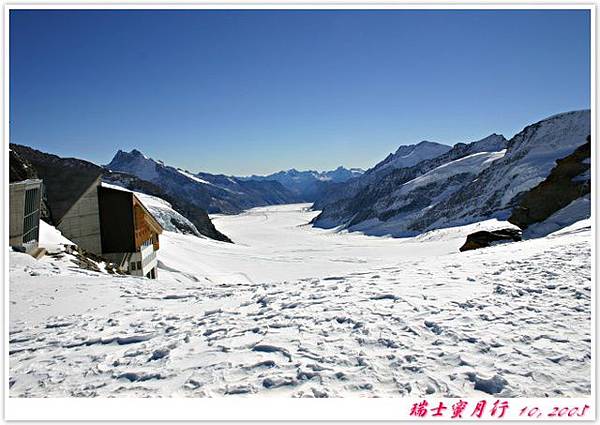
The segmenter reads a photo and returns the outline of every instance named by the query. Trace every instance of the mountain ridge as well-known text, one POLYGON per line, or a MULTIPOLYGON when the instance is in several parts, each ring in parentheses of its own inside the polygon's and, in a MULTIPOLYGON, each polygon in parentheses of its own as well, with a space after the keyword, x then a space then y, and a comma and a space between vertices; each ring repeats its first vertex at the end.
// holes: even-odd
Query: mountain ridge
POLYGON ((136 148, 129 152, 119 150, 109 164, 105 165, 106 169, 125 172, 154 183, 172 196, 181 198, 211 213, 236 214, 253 207, 296 202, 301 201, 296 195, 278 183, 270 180, 262 182, 247 181, 231 176, 210 174, 201 172, 195 173, 166 164, 148 157, 136 148))
POLYGON ((314 226, 326 228, 336 227, 378 235, 407 236, 438 228, 464 224, 482 219, 497 218, 506 219, 512 209, 518 204, 519 196, 545 179, 557 160, 568 155, 585 142, 590 130, 590 110, 581 110, 557 114, 527 126, 508 141, 502 136, 494 133, 483 139, 468 144, 458 143, 447 152, 435 158, 422 161, 411 167, 399 168, 383 175, 368 176, 373 173, 366 172, 364 177, 336 190, 328 199, 324 197, 312 207, 322 211, 313 221, 314 226), (465 173, 456 173, 447 181, 439 179, 415 192, 407 193, 408 183, 437 169, 436 173, 445 172, 443 164, 461 164, 457 160, 482 151, 493 151, 500 152, 504 147, 505 153, 496 157, 493 162, 481 162, 486 167, 472 168, 465 173))
POLYGON ((265 176, 252 175, 242 178, 246 180, 266 181, 270 180, 278 182, 294 193, 304 201, 312 202, 319 198, 323 192, 329 188, 332 184, 345 182, 354 178, 360 177, 365 171, 359 168, 346 168, 339 165, 336 169, 327 171, 305 170, 300 171, 295 168, 270 174, 265 176))

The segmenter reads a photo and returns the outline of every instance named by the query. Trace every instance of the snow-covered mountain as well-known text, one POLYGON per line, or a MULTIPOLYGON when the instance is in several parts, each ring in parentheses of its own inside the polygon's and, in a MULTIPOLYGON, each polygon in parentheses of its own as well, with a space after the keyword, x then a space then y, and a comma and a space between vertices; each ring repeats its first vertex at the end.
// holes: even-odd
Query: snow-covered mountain
POLYGON ((505 148, 507 141, 503 136, 494 133, 481 140, 467 144, 463 143, 457 143, 452 147, 445 145, 429 142, 422 142, 416 145, 401 146, 395 154, 390 154, 387 158, 368 170, 359 178, 327 188, 315 202, 314 208, 325 212, 318 219, 319 224, 328 227, 335 227, 346 221, 352 216, 354 212, 348 211, 340 214, 343 210, 360 208, 359 203, 365 205, 371 202, 365 198, 369 192, 376 191, 380 197, 386 191, 393 190, 394 185, 402 184, 411 179, 444 163, 478 152, 495 152, 505 148), (400 166, 404 164, 411 164, 415 158, 424 158, 410 166, 400 166), (385 188, 381 187, 383 181, 390 187, 385 188), (437 151, 443 153, 436 155, 437 151))
POLYGON ((322 209, 322 213, 314 221, 315 226, 328 228, 341 226, 350 230, 359 230, 371 234, 388 234, 400 236, 419 233, 427 230, 473 222, 491 218, 507 218, 521 195, 545 179, 555 165, 555 161, 568 155, 585 142, 590 133, 590 110, 584 110, 556 115, 529 126, 515 136, 507 143, 503 136, 493 134, 479 141, 468 144, 459 143, 445 153, 434 158, 419 162, 411 167, 398 168, 383 176, 368 172, 357 182, 350 182, 353 186, 333 194, 315 204, 315 209, 322 209))
POLYGON ((152 182, 174 197, 185 200, 206 210, 210 213, 237 213, 252 207, 296 202, 300 200, 296 195, 276 181, 268 180, 263 181, 245 180, 234 177, 204 173, 195 174, 185 170, 167 165, 146 156, 138 150, 134 149, 130 152, 119 151, 105 168, 115 171, 120 171, 135 175, 144 180, 152 182))
POLYGON ((420 219, 422 215, 435 205, 448 198, 465 184, 473 180, 479 173, 504 156, 505 150, 495 152, 481 152, 469 155, 442 165, 401 185, 387 196, 380 199, 368 209, 368 215, 358 215, 349 223, 349 228, 371 234, 390 234, 396 236, 412 235, 418 233, 410 229, 411 224, 420 219))
POLYGON ((377 173, 383 170, 389 169, 393 169, 410 167, 424 160, 434 158, 447 152, 451 149, 451 146, 435 142, 423 141, 417 144, 400 146, 395 153, 389 155, 382 161, 369 170, 369 173, 377 173))
POLYGON ((484 217, 506 218, 510 215, 513 208, 518 205, 521 196, 544 180, 555 166, 557 160, 566 157, 580 146, 585 144, 590 133, 591 119, 589 109, 558 114, 528 126, 509 141, 506 155, 481 173, 471 182, 462 188, 445 201, 438 204, 426 212, 420 222, 414 224, 413 229, 416 230, 439 227, 477 221, 484 217))
POLYGON ((342 166, 340 166, 334 170, 321 172, 313 170, 300 171, 295 169, 279 172, 264 176, 253 175, 248 177, 243 177, 240 179, 247 180, 265 181, 270 180, 276 181, 299 196, 304 201, 313 201, 317 199, 321 193, 333 183, 342 183, 354 178, 361 176, 365 171, 358 168, 352 168, 348 169, 342 166))

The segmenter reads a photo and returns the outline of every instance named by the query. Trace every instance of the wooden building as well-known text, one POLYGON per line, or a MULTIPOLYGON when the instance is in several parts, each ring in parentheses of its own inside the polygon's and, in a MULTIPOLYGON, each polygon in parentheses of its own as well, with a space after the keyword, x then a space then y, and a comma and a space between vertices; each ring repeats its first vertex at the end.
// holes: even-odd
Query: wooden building
POLYGON ((132 191, 101 183, 99 175, 57 221, 57 228, 68 238, 85 250, 103 257, 119 265, 121 269, 128 271, 133 275, 143 276, 154 279, 157 277, 157 262, 156 253, 159 248, 159 237, 163 229, 132 191))
POLYGON ((133 275, 145 276, 151 278, 156 278, 157 274, 156 265, 157 265, 156 252, 159 248, 159 235, 162 231, 162 227, 132 192, 118 189, 101 184, 98 188, 99 211, 101 235, 101 245, 102 255, 107 258, 117 260, 121 259, 133 275))

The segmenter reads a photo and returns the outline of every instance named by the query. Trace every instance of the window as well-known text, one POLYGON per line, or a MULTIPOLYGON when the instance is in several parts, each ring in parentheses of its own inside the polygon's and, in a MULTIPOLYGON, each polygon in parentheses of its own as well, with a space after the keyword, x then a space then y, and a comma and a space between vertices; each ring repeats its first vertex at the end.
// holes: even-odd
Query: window
POLYGON ((135 271, 136 269, 136 262, 134 261, 135 262, 131 262, 130 265, 132 271, 135 271))
POLYGON ((138 270, 142 270, 142 265, 141 261, 137 261, 137 266, 138 270))
POLYGON ((39 239, 39 210, 40 206, 39 202, 40 198, 39 192, 39 188, 25 190, 24 222, 23 220, 23 242, 25 243, 39 239))

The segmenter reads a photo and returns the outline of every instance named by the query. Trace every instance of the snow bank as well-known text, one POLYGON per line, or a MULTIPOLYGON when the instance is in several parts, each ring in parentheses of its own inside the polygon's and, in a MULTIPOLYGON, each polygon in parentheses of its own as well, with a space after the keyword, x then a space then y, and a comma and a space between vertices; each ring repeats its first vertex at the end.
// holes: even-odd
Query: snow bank
POLYGON ((42 220, 40 221, 39 246, 45 248, 49 251, 54 250, 59 250, 64 245, 76 245, 71 241, 64 237, 60 231, 42 220))

